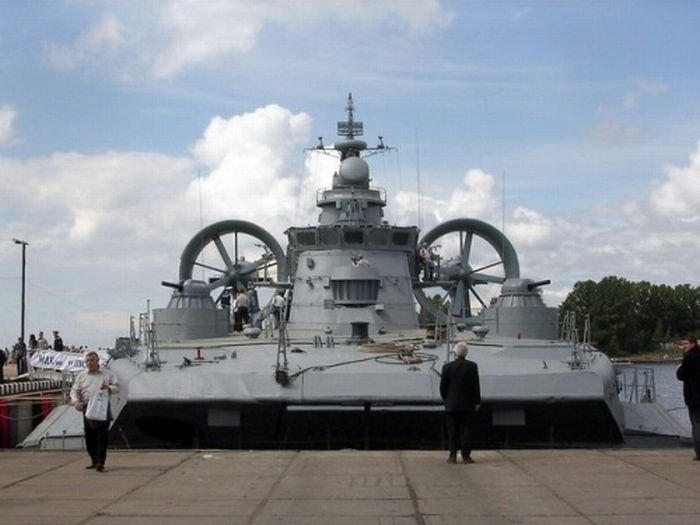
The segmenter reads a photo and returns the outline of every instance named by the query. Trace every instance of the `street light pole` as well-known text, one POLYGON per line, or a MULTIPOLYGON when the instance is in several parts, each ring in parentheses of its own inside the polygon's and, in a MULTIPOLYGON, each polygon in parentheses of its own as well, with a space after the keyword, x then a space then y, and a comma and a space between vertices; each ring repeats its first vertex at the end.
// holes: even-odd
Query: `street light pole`
POLYGON ((21 284, 22 288, 21 295, 21 339, 24 343, 25 339, 25 308, 26 300, 25 302, 26 294, 26 249, 28 242, 16 238, 12 238, 14 243, 22 246, 22 263, 21 284))

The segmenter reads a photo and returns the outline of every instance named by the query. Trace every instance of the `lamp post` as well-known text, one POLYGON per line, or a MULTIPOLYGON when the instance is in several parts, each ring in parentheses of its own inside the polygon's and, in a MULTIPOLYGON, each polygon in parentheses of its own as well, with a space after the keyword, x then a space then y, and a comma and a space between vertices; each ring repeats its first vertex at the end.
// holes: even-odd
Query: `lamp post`
POLYGON ((21 339, 24 343, 25 339, 25 308, 26 286, 26 247, 28 246, 28 242, 16 238, 12 238, 14 243, 22 246, 22 267, 21 280, 22 284, 21 301, 21 339))

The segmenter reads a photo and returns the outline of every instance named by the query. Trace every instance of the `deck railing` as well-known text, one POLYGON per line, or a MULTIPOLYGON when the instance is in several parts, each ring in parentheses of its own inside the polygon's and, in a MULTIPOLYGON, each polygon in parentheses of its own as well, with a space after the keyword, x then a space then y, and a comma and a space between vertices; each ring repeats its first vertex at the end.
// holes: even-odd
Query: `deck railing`
POLYGON ((649 367, 629 366, 620 370, 617 376, 618 392, 621 400, 631 403, 652 403, 656 401, 656 395, 654 369, 649 367))

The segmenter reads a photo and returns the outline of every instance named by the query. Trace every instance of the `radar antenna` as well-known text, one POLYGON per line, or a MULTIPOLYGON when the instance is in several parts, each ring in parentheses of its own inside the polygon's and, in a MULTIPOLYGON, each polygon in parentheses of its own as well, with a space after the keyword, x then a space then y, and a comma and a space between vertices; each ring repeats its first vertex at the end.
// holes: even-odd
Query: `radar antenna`
POLYGON ((397 149, 384 143, 383 136, 379 136, 377 145, 374 147, 368 147, 365 141, 356 138, 363 136, 363 122, 354 120, 354 101, 351 93, 349 93, 347 99, 346 105, 347 121, 337 121, 337 134, 344 139, 327 148, 323 141, 323 137, 319 136, 316 146, 310 148, 306 148, 305 151, 318 152, 335 157, 340 152, 340 160, 342 161, 349 157, 360 157, 365 158, 380 153, 388 152, 397 149))
POLYGON ((344 136, 346 139, 351 140, 358 136, 363 136, 363 125, 362 121, 354 122, 354 102, 352 97, 352 93, 349 93, 346 107, 347 115, 347 121, 337 123, 337 132, 339 136, 344 136))

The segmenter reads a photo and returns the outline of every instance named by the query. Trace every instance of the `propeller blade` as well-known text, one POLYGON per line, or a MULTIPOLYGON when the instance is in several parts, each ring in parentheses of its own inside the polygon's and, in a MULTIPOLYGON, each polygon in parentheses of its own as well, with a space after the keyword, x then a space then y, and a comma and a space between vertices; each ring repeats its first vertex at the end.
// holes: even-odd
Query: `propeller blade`
POLYGON ((250 263, 251 266, 256 269, 263 269, 266 267, 270 267, 276 265, 276 261, 272 260, 272 263, 269 257, 264 256, 250 263))
POLYGON ((436 288, 440 288, 447 289, 454 284, 453 281, 430 281, 428 282, 414 282, 412 286, 415 289, 436 288))
POLYGON ((463 317, 462 314, 464 307, 464 302, 465 296, 464 292, 465 290, 463 281, 460 281, 457 285, 455 291, 452 307, 452 317, 463 317))
POLYGON ((460 261, 461 259, 462 269, 467 267, 471 251, 473 238, 473 232, 467 232, 466 239, 464 245, 461 250, 461 254, 460 261))
POLYGON ((471 274, 490 268, 503 264, 503 262, 502 261, 498 261, 472 270, 470 273, 471 274))
POLYGON ((193 265, 197 266, 214 271, 218 272, 216 273, 226 274, 227 272, 226 270, 215 267, 196 261, 195 261, 193 265))
POLYGON ((214 243, 222 259, 226 266, 229 271, 233 269, 233 264, 221 238, 217 236, 213 239, 213 243, 214 243))
POLYGON ((210 292, 219 287, 224 287, 228 285, 228 277, 224 276, 214 281, 207 283, 207 287, 210 292))
POLYGON ((223 296, 227 291, 226 287, 222 288, 215 301, 216 304, 220 304, 221 299, 223 296))
POLYGON ((470 286, 470 290, 471 292, 479 302, 482 306, 483 308, 487 308, 487 306, 486 304, 479 295, 476 290, 474 286, 470 286))
POLYGON ((492 283, 501 284, 505 281, 505 277, 500 276, 492 275, 478 273, 476 274, 471 274, 471 279, 473 283, 483 284, 492 283))

